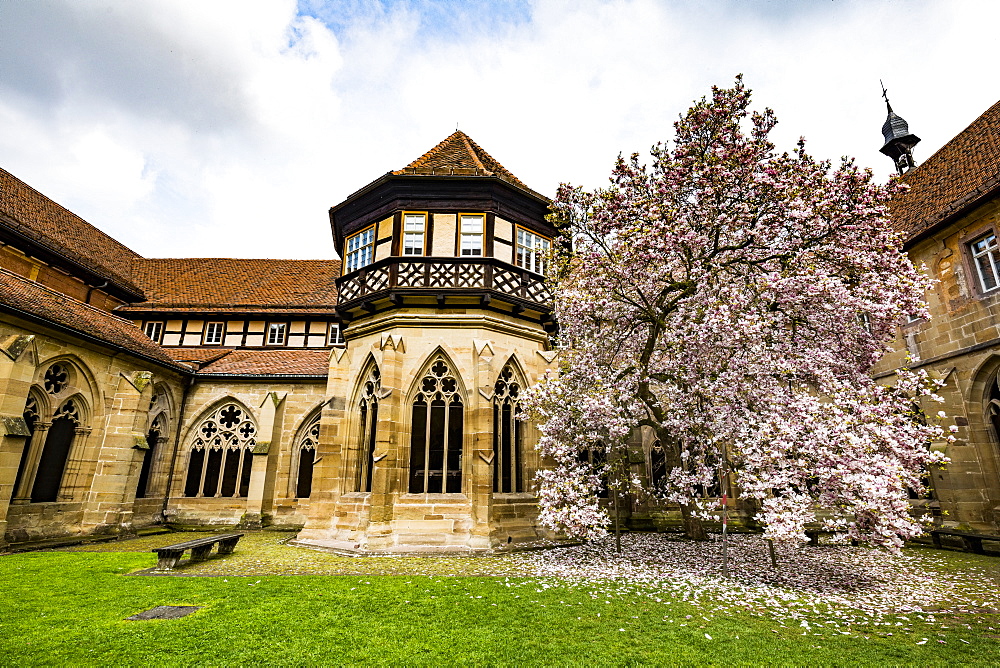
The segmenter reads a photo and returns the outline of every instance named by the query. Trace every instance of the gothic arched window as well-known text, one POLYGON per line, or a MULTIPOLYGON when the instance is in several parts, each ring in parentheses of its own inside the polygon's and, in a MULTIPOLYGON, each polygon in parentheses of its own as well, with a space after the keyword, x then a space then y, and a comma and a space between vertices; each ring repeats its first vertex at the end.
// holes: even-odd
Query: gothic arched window
POLYGON ((515 377, 512 365, 508 363, 503 368, 494 386, 493 410, 493 432, 494 470, 493 491, 499 493, 523 491, 521 451, 521 424, 516 418, 519 408, 520 385, 515 377))
MULTIPOLYGON (((77 429, 80 424, 79 408, 75 399, 68 399, 54 414, 41 454, 31 493, 31 502, 51 502, 56 501, 68 458, 77 429)), ((46 373, 46 388, 54 394, 60 391, 64 385, 60 385, 57 389, 50 389, 49 373, 46 373)), ((65 372, 62 372, 62 384, 66 381, 65 372)), ((59 365, 53 365, 48 372, 59 367, 59 365)))
POLYGON ((255 443, 256 426, 248 413, 242 408, 232 403, 227 403, 206 417, 195 431, 184 493, 188 497, 247 497, 249 489, 255 443))
POLYGON ((663 487, 666 477, 666 454, 660 441, 656 440, 652 445, 650 449, 650 481, 654 490, 659 490, 663 487))
POLYGON ((165 434, 165 413, 160 413, 153 421, 149 428, 146 435, 147 449, 143 451, 143 459, 136 491, 136 498, 145 498, 148 490, 150 474, 158 446, 165 434))
POLYGON ((460 493, 462 487, 463 401, 458 393, 458 383, 444 358, 439 356, 432 365, 420 382, 418 395, 413 402, 409 489, 409 493, 460 493))
POLYGON ((318 412, 303 432, 297 445, 298 453, 298 465, 296 477, 296 498, 308 498, 311 494, 313 470, 316 459, 316 451, 319 440, 321 416, 318 412))
POLYGON ((609 488, 607 460, 607 454, 602 443, 579 451, 577 457, 577 461, 587 465, 591 472, 599 477, 600 481, 595 495, 599 498, 609 498, 609 488))
POLYGON ((369 370, 362 391, 362 395, 359 403, 360 421, 359 446, 356 487, 359 492, 371 492, 378 419, 378 405, 381 392, 381 382, 379 368, 373 364, 369 370))

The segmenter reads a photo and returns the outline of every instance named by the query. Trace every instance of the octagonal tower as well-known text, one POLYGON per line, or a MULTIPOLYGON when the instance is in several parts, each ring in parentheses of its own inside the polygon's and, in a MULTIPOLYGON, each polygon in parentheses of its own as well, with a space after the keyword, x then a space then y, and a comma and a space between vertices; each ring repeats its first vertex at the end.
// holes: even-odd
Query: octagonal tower
POLYGON ((334 238, 343 259, 343 274, 338 280, 338 313, 345 325, 346 348, 334 350, 317 454, 309 519, 296 542, 313 547, 364 552, 481 552, 542 538, 532 480, 539 465, 534 425, 515 420, 522 390, 550 368, 555 358, 548 337, 553 325, 544 273, 555 230, 545 219, 550 201, 526 186, 463 133, 458 130, 417 160, 370 183, 330 210, 334 238))

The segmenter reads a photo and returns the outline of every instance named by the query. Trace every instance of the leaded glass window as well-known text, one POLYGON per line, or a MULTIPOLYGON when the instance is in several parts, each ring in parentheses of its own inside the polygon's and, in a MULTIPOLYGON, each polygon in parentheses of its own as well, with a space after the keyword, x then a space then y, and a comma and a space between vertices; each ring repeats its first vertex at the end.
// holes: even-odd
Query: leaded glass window
POLYGON ((419 391, 412 405, 412 410, 409 493, 460 493, 462 489, 462 465, 464 408, 455 376, 443 357, 439 355, 420 382, 419 391))
POLYGON ((251 416, 241 406, 228 402, 204 418, 196 431, 192 444, 184 496, 193 497, 246 497, 249 491, 256 432, 256 426, 251 416))
POLYGON ((547 258, 550 248, 550 241, 543 237, 518 226, 517 231, 515 264, 519 266, 539 274, 545 274, 547 258))
POLYGON ((990 233, 977 239, 970 244, 974 261, 980 282, 980 286, 983 292, 991 291, 1000 285, 1000 274, 998 252, 998 244, 995 234, 990 233))
POLYGON ((521 424, 517 417, 520 407, 519 400, 521 387, 515 375, 513 366, 509 363, 503 367, 494 385, 493 410, 493 427, 494 471, 493 491, 502 493, 523 491, 521 451, 521 424))
POLYGON ((349 273, 372 263, 374 257, 375 227, 372 226, 348 238, 346 246, 347 251, 345 260, 346 272, 349 273))

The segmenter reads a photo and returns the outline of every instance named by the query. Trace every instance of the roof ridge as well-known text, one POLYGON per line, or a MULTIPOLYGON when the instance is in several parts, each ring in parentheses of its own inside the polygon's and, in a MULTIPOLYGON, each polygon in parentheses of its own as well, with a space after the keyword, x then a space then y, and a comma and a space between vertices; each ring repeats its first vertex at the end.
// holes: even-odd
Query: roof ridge
MULTIPOLYGON (((483 163, 475 150, 479 148, 471 138, 463 132, 456 130, 456 132, 460 137, 468 150, 471 156, 479 168, 485 171, 490 171, 483 163)), ((483 151, 484 155, 487 152, 483 151)))

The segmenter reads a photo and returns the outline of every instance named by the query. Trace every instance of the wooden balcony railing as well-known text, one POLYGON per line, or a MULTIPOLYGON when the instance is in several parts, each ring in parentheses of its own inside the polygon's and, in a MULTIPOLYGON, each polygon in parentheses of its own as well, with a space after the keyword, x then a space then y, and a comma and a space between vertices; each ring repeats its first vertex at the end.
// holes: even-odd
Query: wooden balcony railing
POLYGON ((350 308, 360 302, 371 302, 389 293, 439 295, 478 294, 512 298, 514 303, 550 310, 551 294, 541 275, 493 258, 475 257, 432 257, 428 258, 390 257, 381 260, 337 279, 339 297, 338 304, 341 308, 350 308))

